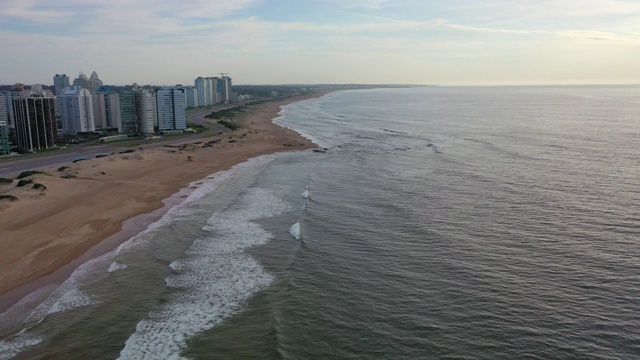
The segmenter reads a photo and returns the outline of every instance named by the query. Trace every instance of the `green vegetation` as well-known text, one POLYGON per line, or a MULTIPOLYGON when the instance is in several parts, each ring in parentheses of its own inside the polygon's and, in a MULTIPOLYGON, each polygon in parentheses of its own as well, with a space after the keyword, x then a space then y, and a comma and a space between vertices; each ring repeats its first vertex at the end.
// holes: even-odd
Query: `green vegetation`
POLYGON ((204 117, 211 119, 216 119, 229 118, 238 113, 238 112, 242 112, 245 110, 246 106, 236 106, 234 107, 214 112, 204 117))
POLYGON ((42 185, 44 184, 38 183, 36 183, 33 185, 33 189, 46 190, 47 190, 46 186, 42 185))
POLYGON ((205 132, 210 131, 210 129, 204 126, 195 124, 188 123, 186 128, 190 128, 196 131, 196 133, 201 133, 205 132))
POLYGON ((240 128, 242 127, 238 124, 230 121, 223 120, 219 120, 218 123, 232 130, 236 130, 240 128))
POLYGON ((40 171, 35 171, 31 170, 29 171, 25 171, 21 173, 17 176, 17 179, 22 179, 29 176, 39 174, 49 175, 50 177, 50 174, 40 171))
POLYGON ((71 169, 67 166, 63 166, 57 169, 59 170, 56 171, 62 172, 68 169, 71 169))
POLYGON ((12 202, 13 202, 20 200, 16 197, 11 195, 0 195, 0 200, 8 200, 12 202))
POLYGON ((33 180, 29 179, 22 179, 17 183, 17 187, 23 187, 25 186, 33 183, 33 180))
POLYGON ((13 179, 7 178, 0 178, 0 184, 11 184, 13 181, 13 179))

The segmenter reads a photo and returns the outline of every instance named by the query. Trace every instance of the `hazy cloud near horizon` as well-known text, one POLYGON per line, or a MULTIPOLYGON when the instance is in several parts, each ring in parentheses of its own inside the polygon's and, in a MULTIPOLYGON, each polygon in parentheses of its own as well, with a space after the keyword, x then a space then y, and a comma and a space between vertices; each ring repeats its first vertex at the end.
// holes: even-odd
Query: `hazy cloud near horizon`
POLYGON ((640 83, 640 2, 616 0, 489 0, 480 2, 469 0, 437 1, 391 0, 211 0, 163 1, 29 0, 13 1, 3 0, 0 9, 0 47, 4 50, 1 83, 51 84, 54 73, 67 73, 73 80, 82 69, 86 74, 95 70, 107 84, 161 84, 192 84, 194 77, 228 73, 237 84, 294 83, 396 83, 452 85, 527 84, 640 83))

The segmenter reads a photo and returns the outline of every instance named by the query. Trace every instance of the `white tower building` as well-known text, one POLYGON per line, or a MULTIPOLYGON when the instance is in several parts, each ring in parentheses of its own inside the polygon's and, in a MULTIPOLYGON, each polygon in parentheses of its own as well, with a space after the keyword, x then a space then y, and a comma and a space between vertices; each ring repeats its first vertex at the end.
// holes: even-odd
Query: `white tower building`
POLYGON ((146 90, 136 90, 136 111, 138 119, 138 131, 144 135, 151 135, 154 133, 157 122, 156 101, 155 95, 152 91, 146 90))
POLYGON ((88 132, 95 131, 95 124, 93 103, 90 91, 78 86, 72 86, 62 90, 58 103, 60 107, 59 112, 62 122, 62 131, 67 133, 88 132))
POLYGON ((212 98, 211 89, 212 91, 210 79, 206 78, 198 77, 195 81, 195 87, 197 91, 198 99, 198 106, 203 106, 212 105, 211 98, 212 98))
POLYGON ((93 96, 94 117, 95 119, 96 128, 116 128, 121 129, 120 97, 118 93, 111 92, 108 86, 101 86, 93 96))

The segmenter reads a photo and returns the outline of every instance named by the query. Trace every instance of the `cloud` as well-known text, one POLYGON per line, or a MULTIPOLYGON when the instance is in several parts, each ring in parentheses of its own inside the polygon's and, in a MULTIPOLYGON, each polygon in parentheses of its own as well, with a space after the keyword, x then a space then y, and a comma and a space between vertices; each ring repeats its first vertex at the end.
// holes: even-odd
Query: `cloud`
POLYGON ((316 32, 339 33, 348 34, 352 33, 373 32, 394 32, 430 29, 435 28, 443 24, 444 21, 440 19, 425 21, 405 21, 383 22, 373 22, 346 24, 321 24, 305 22, 305 23, 286 22, 278 24, 280 28, 286 31, 303 31, 316 32))
POLYGON ((4 2, 0 8, 0 19, 15 19, 43 24, 61 24, 68 23, 73 17, 73 13, 68 11, 64 11, 49 9, 39 9, 37 0, 22 0, 18 1, 4 2))
POLYGON ((636 1, 614 0, 565 0, 561 1, 553 0, 492 0, 479 2, 475 1, 457 1, 460 5, 448 7, 450 11, 480 16, 486 19, 519 21, 529 19, 586 18, 621 16, 635 16, 640 15, 640 4, 636 1))
POLYGON ((447 23, 442 26, 444 26, 451 29, 458 30, 474 32, 491 33, 520 34, 518 35, 526 34, 543 33, 547 33, 549 32, 534 31, 514 30, 497 28, 493 28, 481 27, 447 23))
POLYGON ((58 1, 54 3, 48 0, 19 0, 5 3, 0 9, 0 19, 6 20, 17 20, 40 23, 65 24, 69 25, 89 23, 96 25, 109 24, 126 27, 135 27, 136 23, 146 24, 148 28, 158 29, 150 25, 155 22, 160 22, 172 19, 179 23, 194 18, 220 19, 254 6, 261 0, 236 0, 232 1, 220 0, 158 1, 150 2, 122 0, 70 0, 58 1))

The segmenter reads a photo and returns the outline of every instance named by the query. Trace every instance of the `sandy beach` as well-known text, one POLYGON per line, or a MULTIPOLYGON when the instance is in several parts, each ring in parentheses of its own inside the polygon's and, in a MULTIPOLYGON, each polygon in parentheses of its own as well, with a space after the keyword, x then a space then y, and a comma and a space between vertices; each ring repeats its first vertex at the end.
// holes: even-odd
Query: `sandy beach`
POLYGON ((316 145, 294 132, 272 123, 283 105, 313 97, 322 96, 328 92, 318 92, 313 95, 296 97, 251 106, 243 113, 234 116, 234 121, 242 125, 241 129, 229 133, 185 141, 181 146, 163 147, 149 150, 134 148, 133 152, 116 154, 68 164, 66 169, 59 171, 59 167, 44 170, 47 174, 34 175, 28 178, 44 185, 46 189, 35 189, 31 186, 16 187, 17 180, 7 185, 0 184, 0 194, 16 196, 19 200, 14 202, 0 200, 0 278, 0 312, 19 299, 10 292, 45 276, 70 263, 107 238, 120 231, 124 221, 141 214, 146 214, 163 207, 162 201, 192 182, 256 156, 282 151, 309 149, 316 145))

